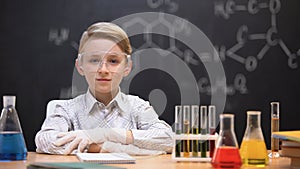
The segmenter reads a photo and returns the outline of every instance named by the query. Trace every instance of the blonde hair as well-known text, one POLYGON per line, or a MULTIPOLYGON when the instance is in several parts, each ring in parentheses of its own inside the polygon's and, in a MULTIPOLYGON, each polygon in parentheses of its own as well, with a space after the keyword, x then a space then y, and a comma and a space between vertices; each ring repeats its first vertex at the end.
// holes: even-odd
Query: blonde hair
POLYGON ((125 53, 129 55, 131 54, 132 50, 129 39, 127 35, 124 30, 115 24, 106 22, 99 22, 90 26, 82 35, 79 46, 79 53, 83 53, 83 49, 87 41, 92 38, 102 38, 106 39, 111 40, 117 44, 121 49, 125 53))

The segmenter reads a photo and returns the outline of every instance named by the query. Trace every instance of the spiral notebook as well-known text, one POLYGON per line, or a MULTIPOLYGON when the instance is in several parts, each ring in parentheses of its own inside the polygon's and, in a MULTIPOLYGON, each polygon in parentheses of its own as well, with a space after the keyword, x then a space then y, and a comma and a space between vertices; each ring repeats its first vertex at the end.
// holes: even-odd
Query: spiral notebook
POLYGON ((128 164, 135 163, 136 159, 125 153, 77 153, 76 155, 78 159, 82 162, 90 162, 104 164, 128 164))

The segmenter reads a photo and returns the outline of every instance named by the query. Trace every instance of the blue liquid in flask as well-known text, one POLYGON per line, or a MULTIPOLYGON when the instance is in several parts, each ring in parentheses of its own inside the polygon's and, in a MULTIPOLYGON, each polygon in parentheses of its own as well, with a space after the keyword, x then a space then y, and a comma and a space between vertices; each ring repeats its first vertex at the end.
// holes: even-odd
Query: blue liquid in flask
POLYGON ((27 155, 27 151, 25 141, 22 132, 19 120, 16 109, 15 108, 15 103, 16 97, 14 96, 3 96, 3 107, 0 118, 0 161, 7 161, 22 160, 26 160, 27 155))
POLYGON ((0 161, 5 161, 22 160, 26 160, 27 152, 27 151, 23 135, 21 132, 0 132, 0 161))

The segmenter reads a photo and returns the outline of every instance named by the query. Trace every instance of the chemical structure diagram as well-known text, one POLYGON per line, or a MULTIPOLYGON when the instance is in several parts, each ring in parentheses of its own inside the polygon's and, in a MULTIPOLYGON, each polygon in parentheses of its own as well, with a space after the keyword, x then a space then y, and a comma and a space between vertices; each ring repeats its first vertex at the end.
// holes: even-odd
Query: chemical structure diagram
POLYGON ((260 60, 262 60, 270 48, 279 45, 285 53, 288 58, 288 66, 292 69, 298 69, 297 56, 300 56, 300 48, 296 53, 292 53, 288 48, 282 39, 272 37, 279 37, 277 26, 277 22, 276 15, 280 12, 281 6, 281 0, 270 0, 269 3, 263 2, 259 2, 256 0, 248 0, 248 4, 236 4, 234 0, 228 0, 227 2, 219 1, 215 2, 215 15, 223 17, 225 19, 230 19, 230 16, 240 12, 246 11, 250 14, 254 15, 262 10, 268 10, 271 14, 271 26, 266 33, 256 34, 248 34, 248 28, 246 25, 242 25, 238 30, 236 34, 237 44, 226 50, 226 47, 223 45, 217 48, 219 52, 219 55, 222 60, 225 60, 226 56, 240 63, 245 65, 246 70, 250 72, 254 71, 257 67, 260 60), (245 58, 237 54, 237 51, 247 45, 247 41, 253 41, 256 40, 264 40, 265 44, 256 56, 248 56, 245 58))
MULTIPOLYGON (((210 85, 208 77, 201 77, 198 81, 198 85, 200 93, 204 93, 210 95, 220 89, 225 91, 227 95, 234 95, 238 91, 243 94, 247 93, 246 78, 243 74, 239 73, 235 75, 232 85, 228 85, 225 87, 222 85, 226 79, 225 77, 217 77, 216 84, 210 85)), ((172 23, 165 19, 163 13, 162 13, 158 19, 150 23, 140 18, 136 18, 124 24, 123 26, 125 30, 129 28, 134 25, 141 25, 145 28, 145 32, 151 32, 150 30, 154 29, 157 27, 164 27, 169 30, 170 36, 168 37, 174 37, 174 34, 179 33, 183 33, 189 35, 191 33, 189 25, 185 19, 176 20, 172 23)), ((186 49, 182 51, 176 46, 175 42, 176 40, 172 38, 169 38, 169 45, 166 50, 174 53, 183 60, 186 64, 196 66, 200 65, 200 61, 205 62, 209 62, 213 60, 211 59, 217 57, 210 53, 204 52, 199 55, 201 56, 196 56, 194 54, 190 49, 186 49), (196 59, 199 57, 200 59, 196 59)), ((178 9, 179 6, 177 2, 170 0, 147 0, 148 6, 152 9, 161 9, 162 6, 166 11, 175 13, 178 9)), ((148 48, 146 47, 156 48, 159 46, 152 39, 152 34, 145 34, 144 38, 145 42, 142 46, 137 49, 148 48)))
MULTIPOLYGON (((230 0, 224 1, 219 0, 214 2, 214 12, 215 16, 220 16, 227 20, 230 19, 230 16, 238 13, 239 12, 247 12, 251 15, 255 15, 262 10, 269 10, 271 15, 270 19, 271 23, 271 26, 266 33, 252 34, 249 33, 249 28, 245 25, 240 26, 236 34, 237 43, 230 48, 226 49, 225 45, 215 46, 215 47, 219 54, 219 58, 223 61, 225 61, 226 57, 235 61, 241 64, 245 65, 245 69, 249 72, 254 71, 258 66, 258 62, 262 60, 270 49, 279 45, 284 52, 288 58, 288 66, 292 69, 297 69, 298 67, 297 59, 300 55, 300 49, 295 53, 291 52, 282 39, 273 37, 280 37, 277 26, 277 15, 281 9, 281 0, 271 0, 267 3, 268 2, 259 2, 256 0, 249 0, 244 4, 237 4, 234 0, 230 0), (247 45, 247 42, 257 40, 261 40, 265 41, 265 45, 259 51, 256 56, 242 56, 238 54, 238 51, 247 45)), ((247 94, 248 90, 246 86, 246 82, 247 80, 244 74, 238 73, 234 78, 233 85, 228 85, 226 89, 227 95, 234 95, 237 91, 243 94, 247 94)), ((209 94, 217 90, 218 88, 222 87, 219 82, 226 79, 218 79, 215 85, 216 86, 208 85, 210 80, 206 77, 201 77, 198 82, 199 89, 201 93, 205 93, 209 94)), ((177 3, 169 0, 159 0, 155 1, 151 0, 148 0, 149 7, 154 9, 164 4, 167 7, 178 6, 172 3, 177 3)), ((218 59, 208 53, 204 53, 200 57, 202 61, 217 61, 218 59)), ((197 60, 191 59, 184 59, 187 63, 192 64, 198 64, 197 60)), ((193 52, 187 51, 188 55, 182 55, 186 58, 192 58, 193 52)), ((178 56, 182 56, 181 54, 177 52, 178 56)), ((176 47, 171 47, 171 49, 176 49, 176 47)))
MULTIPOLYGON (((175 38, 168 38, 168 48, 166 50, 174 53, 183 60, 186 64, 196 66, 200 65, 200 62, 224 61, 227 59, 231 59, 245 66, 245 70, 252 72, 259 66, 258 62, 262 60, 268 51, 273 47, 280 46, 288 58, 287 64, 292 69, 297 69, 298 67, 297 59, 300 55, 300 49, 296 52, 291 52, 282 39, 274 37, 280 37, 277 27, 277 15, 281 9, 281 0, 269 0, 269 2, 258 2, 258 0, 245 0, 245 4, 239 4, 234 0, 223 1, 219 0, 214 2, 214 15, 218 17, 222 17, 227 20, 233 15, 237 14, 239 12, 247 12, 251 15, 255 15, 262 10, 269 10, 271 16, 270 18, 271 26, 266 33, 252 34, 249 33, 249 28, 245 25, 241 25, 236 33, 236 39, 237 43, 231 47, 227 47, 224 45, 214 46, 219 55, 220 60, 214 55, 210 53, 204 52, 199 56, 196 56, 191 49, 180 50, 177 46, 175 38), (256 55, 248 56, 243 56, 238 54, 238 51, 247 46, 248 42, 259 40, 265 41, 265 44, 256 55)), ((149 8, 159 10, 161 13, 159 18, 150 22, 138 17, 127 22, 121 25, 127 32, 133 26, 143 26, 146 33, 142 36, 145 43, 138 47, 132 47, 136 50, 147 48, 161 48, 153 39, 152 35, 146 32, 151 32, 152 29, 163 28, 168 30, 170 37, 175 37, 174 35, 178 33, 185 33, 188 37, 191 33, 190 27, 185 19, 176 20, 172 23, 164 18, 164 11, 174 13, 178 11, 179 6, 176 0, 147 0, 147 4, 149 8)), ((217 79, 215 84, 209 84, 209 79, 206 77, 200 77, 198 81, 199 92, 205 94, 210 95, 219 89, 224 90, 227 95, 233 95, 237 93, 246 94, 249 92, 247 88, 247 77, 242 73, 238 73, 231 79, 221 77, 217 79), (224 81, 227 81, 227 86, 225 88, 222 85, 224 81), (233 82, 230 85, 228 82, 233 82)), ((53 43, 58 46, 69 40, 68 39, 70 30, 66 28, 55 29, 51 28, 49 32, 49 36, 48 41, 53 43)), ((73 41, 69 44, 75 49, 78 50, 78 44, 73 41)))

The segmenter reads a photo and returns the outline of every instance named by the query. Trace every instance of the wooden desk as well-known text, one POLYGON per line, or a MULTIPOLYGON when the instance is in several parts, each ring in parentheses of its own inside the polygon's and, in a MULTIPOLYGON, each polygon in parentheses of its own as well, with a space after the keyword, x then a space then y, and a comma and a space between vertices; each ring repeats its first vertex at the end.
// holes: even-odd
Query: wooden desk
MULTIPOLYGON (((140 156, 136 157, 137 159, 136 164, 109 164, 112 166, 121 166, 130 169, 185 169, 189 168, 194 169, 194 168, 203 169, 212 169, 211 163, 189 162, 176 162, 172 161, 170 153, 169 155, 151 156, 153 157, 145 156, 140 156)), ((77 162, 78 160, 76 156, 72 156, 54 155, 40 154, 33 152, 29 152, 26 161, 1 162, 0 163, 0 169, 26 169, 27 165, 33 162, 77 162)), ((274 168, 286 169, 290 168, 289 166, 290 162, 290 158, 280 158, 275 160, 270 160, 270 165, 264 168, 276 169, 274 168)), ((241 168, 246 168, 245 166, 241 168)))

